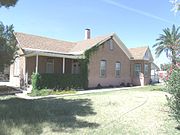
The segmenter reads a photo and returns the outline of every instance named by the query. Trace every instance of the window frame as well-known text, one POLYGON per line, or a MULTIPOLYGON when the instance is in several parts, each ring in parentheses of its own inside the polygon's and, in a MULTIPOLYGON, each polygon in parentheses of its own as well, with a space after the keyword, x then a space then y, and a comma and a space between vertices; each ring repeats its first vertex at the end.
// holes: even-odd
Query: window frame
POLYGON ((113 40, 111 38, 108 42, 109 48, 109 50, 113 51, 114 49, 113 40))
POLYGON ((105 60, 101 60, 100 62, 100 72, 99 70, 100 74, 99 72, 100 78, 106 78, 107 74, 106 75, 107 69, 107 61, 105 60), (105 62, 105 65, 102 70, 102 63, 101 62, 105 62), (101 73, 105 72, 104 73, 104 74, 101 73))
POLYGON ((144 64, 144 77, 148 77, 149 73, 149 66, 146 62, 146 64, 144 64), (147 65, 147 69, 146 71, 146 67, 147 65))
POLYGON ((78 62, 72 62, 72 72, 70 73, 75 74, 80 74, 80 63, 78 62), (75 69, 74 67, 75 65, 75 69))
POLYGON ((115 64, 115 76, 116 78, 120 78, 121 74, 121 62, 117 61, 115 64), (119 64, 120 65, 118 69, 116 65, 119 64), (117 74, 117 71, 119 71, 119 74, 117 74))
POLYGON ((48 60, 47 58, 46 65, 46 73, 49 74, 53 74, 54 72, 54 59, 49 58, 48 60), (48 65, 52 65, 52 72, 49 72, 48 69, 48 65), (51 61, 52 61, 52 62, 51 63, 51 61))
POLYGON ((142 64, 140 63, 135 63, 134 66, 134 75, 135 77, 139 77, 141 72, 142 72, 142 64), (138 64, 139 66, 140 64, 140 69, 138 70, 136 70, 138 64), (136 73, 137 71, 138 73, 139 74, 136 73))

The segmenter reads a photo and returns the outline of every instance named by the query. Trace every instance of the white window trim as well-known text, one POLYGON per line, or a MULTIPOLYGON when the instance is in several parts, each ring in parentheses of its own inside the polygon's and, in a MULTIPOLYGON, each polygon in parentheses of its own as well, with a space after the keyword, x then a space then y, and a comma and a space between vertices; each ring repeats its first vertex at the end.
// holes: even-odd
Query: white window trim
POLYGON ((116 78, 120 78, 121 74, 121 64, 118 60, 115 64, 115 76, 116 78), (116 64, 120 64, 119 70, 116 66, 116 64), (117 75, 117 71, 119 71, 119 75, 117 75))
POLYGON ((149 71, 149 66, 150 65, 146 64, 144 64, 144 77, 148 77, 149 71), (147 65, 147 72, 146 70, 145 66, 146 68, 146 65, 147 65), (147 74, 146 75, 146 73, 147 73, 147 74))
POLYGON ((107 73, 107 61, 105 60, 101 60, 100 63, 100 78, 106 78, 107 74, 106 71, 107 73), (105 66, 104 69, 102 69, 101 64, 101 62, 105 62, 105 66), (104 70, 104 75, 102 75, 102 70, 104 70))
POLYGON ((134 66, 134 73, 135 77, 139 77, 141 72, 142 72, 142 65, 139 63, 135 63, 134 66), (137 66, 135 65, 140 65, 140 70, 136 70, 136 68, 137 66), (135 73, 138 72, 138 75, 135 73))
POLYGON ((109 50, 112 50, 110 51, 114 50, 113 40, 111 39, 108 41, 109 45, 108 43, 109 47, 109 50))

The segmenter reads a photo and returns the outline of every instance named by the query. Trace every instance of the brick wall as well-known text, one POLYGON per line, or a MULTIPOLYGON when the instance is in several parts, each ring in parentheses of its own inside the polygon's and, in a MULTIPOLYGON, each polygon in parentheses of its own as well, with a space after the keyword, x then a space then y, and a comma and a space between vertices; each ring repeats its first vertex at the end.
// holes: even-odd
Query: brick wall
POLYGON ((112 50, 109 49, 109 46, 108 42, 106 42, 102 45, 99 48, 95 53, 91 56, 89 66, 88 64, 89 74, 89 78, 88 76, 89 83, 88 87, 95 87, 99 84, 101 84, 103 86, 110 86, 108 85, 119 86, 123 81, 126 85, 126 83, 131 83, 130 70, 130 62, 128 57, 127 56, 116 43, 114 40, 113 43, 114 49, 112 50), (102 60, 106 60, 107 62, 106 78, 101 78, 100 75, 100 62, 102 60), (118 78, 116 78, 115 73, 115 64, 116 62, 120 62, 121 64, 121 70, 120 77, 118 78))

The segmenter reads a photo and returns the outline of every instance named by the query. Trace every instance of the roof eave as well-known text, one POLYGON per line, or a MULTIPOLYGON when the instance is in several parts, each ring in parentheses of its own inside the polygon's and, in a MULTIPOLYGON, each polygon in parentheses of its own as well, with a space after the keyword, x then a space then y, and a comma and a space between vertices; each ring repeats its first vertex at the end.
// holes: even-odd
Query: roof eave
POLYGON ((83 55, 81 54, 69 54, 57 52, 50 51, 46 51, 40 50, 42 51, 38 50, 40 51, 36 50, 30 50, 24 49, 25 54, 24 55, 24 56, 29 57, 36 56, 37 55, 41 56, 56 57, 66 58, 75 59, 83 59, 83 55))

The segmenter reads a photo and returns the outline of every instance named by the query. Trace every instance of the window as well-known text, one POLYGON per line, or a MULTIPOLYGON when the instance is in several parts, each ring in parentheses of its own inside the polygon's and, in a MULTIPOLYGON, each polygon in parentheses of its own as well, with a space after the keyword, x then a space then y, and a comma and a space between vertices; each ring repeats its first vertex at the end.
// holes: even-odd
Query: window
POLYGON ((114 49, 113 42, 111 38, 108 43, 109 43, 109 49, 112 50, 114 49))
POLYGON ((101 60, 100 63, 100 77, 106 77, 106 64, 107 64, 105 60, 101 60))
POLYGON ((134 67, 134 73, 137 78, 140 74, 141 70, 141 64, 135 64, 134 67))
POLYGON ((54 60, 52 59, 47 59, 46 68, 46 73, 54 73, 54 60))
POLYGON ((121 64, 120 62, 116 62, 115 67, 115 75, 116 77, 120 77, 121 64))
POLYGON ((147 60, 149 60, 149 52, 147 50, 144 56, 144 59, 147 60))
POLYGON ((19 67, 19 57, 17 57, 14 62, 14 74, 13 72, 14 76, 19 76, 19 70, 20 72, 19 67))
POLYGON ((147 77, 148 77, 148 72, 149 74, 148 69, 148 64, 144 64, 144 76, 147 77))
POLYGON ((73 62, 72 65, 72 74, 79 74, 80 72, 80 63, 78 62, 73 62))

